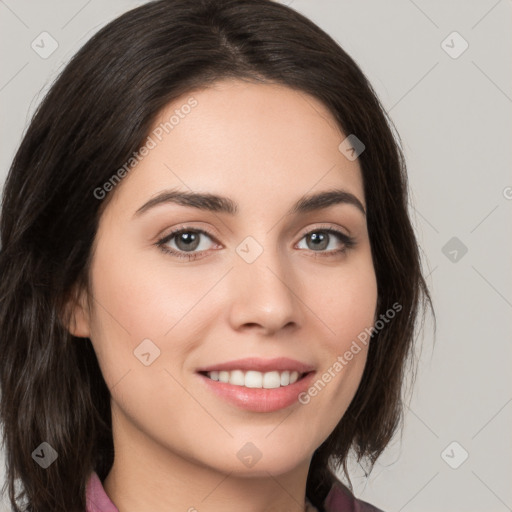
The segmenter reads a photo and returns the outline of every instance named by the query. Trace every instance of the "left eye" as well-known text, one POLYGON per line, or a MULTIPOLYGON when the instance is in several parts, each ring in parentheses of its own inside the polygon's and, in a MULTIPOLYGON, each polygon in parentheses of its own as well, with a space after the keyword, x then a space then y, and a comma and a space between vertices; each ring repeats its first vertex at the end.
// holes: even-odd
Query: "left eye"
POLYGON ((306 241, 306 245, 310 241, 310 246, 304 248, 308 249, 312 249, 314 252, 325 251, 332 253, 342 252, 353 245, 353 240, 348 236, 334 229, 318 229, 307 233, 303 237, 306 241), (335 238, 341 241, 342 248, 336 248, 335 238), (330 245, 334 239, 334 248, 330 245))

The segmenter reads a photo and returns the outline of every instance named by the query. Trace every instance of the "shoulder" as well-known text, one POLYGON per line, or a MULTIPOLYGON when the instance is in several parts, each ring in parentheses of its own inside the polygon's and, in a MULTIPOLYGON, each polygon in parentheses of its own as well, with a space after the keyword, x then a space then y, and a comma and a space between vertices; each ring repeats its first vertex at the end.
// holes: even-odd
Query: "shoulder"
POLYGON ((385 512, 369 503, 358 499, 353 495, 349 489, 338 480, 336 480, 333 484, 324 502, 325 512, 385 512))

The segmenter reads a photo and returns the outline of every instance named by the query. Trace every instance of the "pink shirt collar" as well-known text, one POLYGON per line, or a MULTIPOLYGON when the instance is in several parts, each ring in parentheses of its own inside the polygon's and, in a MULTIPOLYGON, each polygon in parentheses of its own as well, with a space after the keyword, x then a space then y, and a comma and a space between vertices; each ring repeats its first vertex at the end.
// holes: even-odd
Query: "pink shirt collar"
POLYGON ((86 512, 119 512, 106 493, 104 489, 101 481, 95 471, 93 471, 90 476, 87 484, 86 495, 86 512))

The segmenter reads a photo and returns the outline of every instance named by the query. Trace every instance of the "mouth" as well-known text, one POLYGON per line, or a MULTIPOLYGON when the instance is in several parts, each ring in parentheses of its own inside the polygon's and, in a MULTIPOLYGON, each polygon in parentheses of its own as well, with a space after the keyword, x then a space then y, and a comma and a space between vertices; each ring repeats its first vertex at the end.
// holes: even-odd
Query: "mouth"
POLYGON ((268 413, 303 403, 298 399, 310 386, 316 371, 316 366, 287 357, 277 357, 270 359, 255 357, 248 357, 220 363, 215 363, 207 367, 196 368, 196 372, 206 391, 222 401, 243 410, 268 413))
POLYGON ((226 370, 200 371, 199 373, 211 380, 236 386, 253 389, 273 389, 290 386, 303 379, 312 372, 299 372, 295 370, 274 371, 262 372, 253 370, 245 371, 240 369, 230 370, 226 370))
POLYGON ((242 410, 260 413, 270 413, 282 410, 292 406, 298 406, 303 403, 299 399, 312 384, 316 371, 311 371, 299 373, 298 371, 276 371, 262 372, 250 370, 246 371, 238 370, 214 370, 210 371, 198 371, 196 374, 199 378, 207 393, 224 403, 242 410))

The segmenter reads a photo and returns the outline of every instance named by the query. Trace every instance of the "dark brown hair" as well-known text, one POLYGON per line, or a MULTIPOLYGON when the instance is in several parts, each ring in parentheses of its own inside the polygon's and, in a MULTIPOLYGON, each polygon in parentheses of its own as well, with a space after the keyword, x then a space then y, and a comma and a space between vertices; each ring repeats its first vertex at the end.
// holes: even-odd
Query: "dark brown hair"
POLYGON ((403 308, 387 326, 372 335, 367 362, 358 391, 337 427, 313 455, 307 481, 307 496, 319 510, 341 464, 348 478, 346 462, 351 447, 359 460, 367 460, 372 467, 401 423, 403 403, 402 390, 420 313, 431 301, 422 273, 418 246, 408 214, 407 179, 404 157, 391 129, 392 124, 361 69, 329 35, 293 9, 269 0, 159 0, 131 10, 104 27, 71 59, 39 106, 15 156, 5 184, 1 214, 0 291, 0 352, 1 420, 3 424, 9 498, 15 511, 85 511, 85 484, 92 469, 104 480, 114 460, 109 393, 90 341, 76 339, 67 330, 61 315, 78 284, 86 287, 91 249, 102 210, 115 192, 100 201, 93 195, 142 145, 158 112, 176 97, 226 78, 281 84, 318 98, 332 113, 344 134, 355 134, 367 147, 359 157, 363 176, 369 234, 378 288, 377 317, 397 303, 403 308), (57 461, 44 470, 32 459, 32 452, 45 441, 59 453, 57 461), (23 485, 17 496, 16 479, 23 485))

